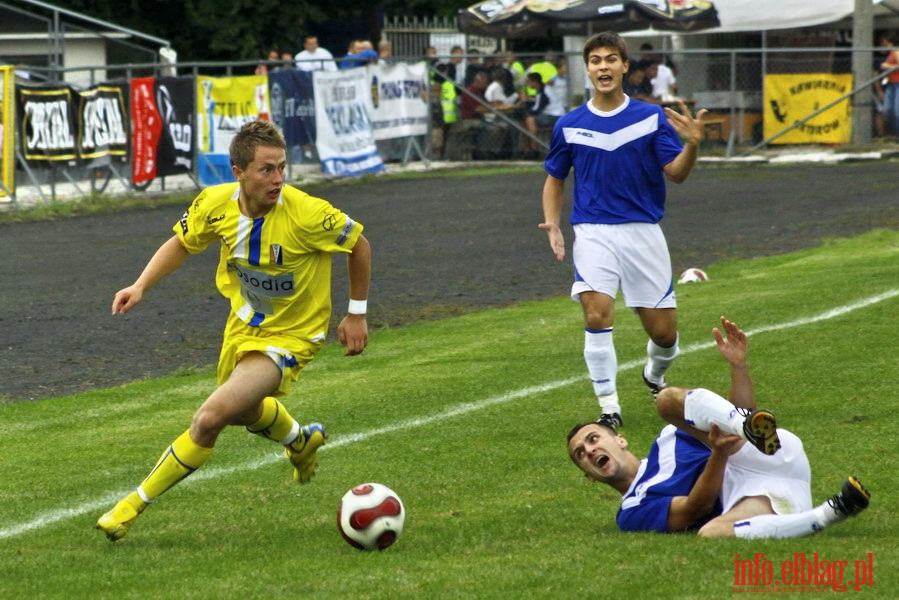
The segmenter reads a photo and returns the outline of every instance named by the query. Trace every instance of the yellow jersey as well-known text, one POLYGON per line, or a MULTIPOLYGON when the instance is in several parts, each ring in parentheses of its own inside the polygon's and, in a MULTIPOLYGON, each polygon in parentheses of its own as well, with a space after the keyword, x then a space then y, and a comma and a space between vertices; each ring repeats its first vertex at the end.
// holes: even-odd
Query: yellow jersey
POLYGON ((277 204, 263 217, 254 219, 244 216, 239 209, 239 183, 229 183, 208 187, 200 193, 173 229, 186 250, 191 254, 202 252, 215 241, 220 242, 220 257, 216 275, 216 285, 221 294, 230 300, 232 313, 247 325, 275 333, 287 333, 298 338, 321 342, 326 336, 331 314, 331 256, 335 253, 350 253, 364 227, 326 201, 309 195, 294 187, 284 186, 277 204))

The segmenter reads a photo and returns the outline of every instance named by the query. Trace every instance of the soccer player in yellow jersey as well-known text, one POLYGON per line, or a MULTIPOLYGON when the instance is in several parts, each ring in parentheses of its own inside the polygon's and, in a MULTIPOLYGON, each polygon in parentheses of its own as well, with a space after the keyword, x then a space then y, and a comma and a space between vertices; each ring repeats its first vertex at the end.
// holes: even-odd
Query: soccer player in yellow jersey
POLYGON ((117 292, 112 303, 112 314, 124 314, 138 304, 146 291, 177 269, 189 255, 201 252, 214 243, 220 244, 220 258, 216 276, 217 288, 231 303, 218 363, 218 386, 195 413, 189 428, 166 449, 151 472, 137 488, 97 521, 97 526, 112 542, 124 536, 144 509, 160 495, 203 465, 211 454, 219 434, 227 425, 243 425, 248 431, 281 443, 294 468, 294 480, 307 484, 316 470, 315 452, 327 439, 322 424, 299 425, 275 396, 283 396, 324 342, 330 319, 331 256, 337 252, 347 254, 349 281, 349 310, 338 326, 338 337, 350 356, 362 353, 369 342, 366 315, 372 252, 359 224, 327 202, 285 184, 286 145, 282 134, 268 120, 245 123, 230 144, 230 159, 236 182, 205 188, 174 227, 174 235, 158 249, 134 284, 117 292))

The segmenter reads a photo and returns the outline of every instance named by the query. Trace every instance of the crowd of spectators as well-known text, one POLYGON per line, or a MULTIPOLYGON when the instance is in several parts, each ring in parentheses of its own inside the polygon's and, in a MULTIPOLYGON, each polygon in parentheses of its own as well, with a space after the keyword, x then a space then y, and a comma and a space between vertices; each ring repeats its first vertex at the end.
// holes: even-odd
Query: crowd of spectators
POLYGON ((537 140, 547 141, 556 120, 568 111, 567 62, 550 54, 527 65, 512 52, 502 52, 486 55, 476 50, 454 46, 445 60, 441 60, 435 47, 426 48, 424 54, 434 69, 432 96, 435 156, 449 160, 518 158, 537 159, 544 148, 537 140))

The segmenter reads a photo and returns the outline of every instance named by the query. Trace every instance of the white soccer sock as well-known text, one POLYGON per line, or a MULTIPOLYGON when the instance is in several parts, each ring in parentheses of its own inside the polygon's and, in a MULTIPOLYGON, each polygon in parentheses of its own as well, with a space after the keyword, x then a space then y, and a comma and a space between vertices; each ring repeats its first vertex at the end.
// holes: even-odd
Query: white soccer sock
POLYGON ((824 506, 830 507, 826 504, 798 514, 780 515, 759 515, 743 521, 737 521, 734 525, 734 531, 737 538, 754 539, 767 538, 780 539, 800 537, 812 534, 823 529, 833 521, 827 520, 822 513, 824 506))
POLYGON ((722 432, 738 435, 745 438, 743 430, 744 416, 738 411, 734 405, 720 396, 708 390, 701 388, 697 388, 688 391, 684 403, 684 417, 686 422, 693 425, 701 431, 710 431, 712 423, 717 425, 722 432))
POLYGON ((669 347, 663 347, 658 345, 651 339, 649 339, 646 347, 647 357, 647 363, 644 369, 644 374, 652 383, 659 383, 675 359, 679 352, 678 337, 673 345, 669 347))
POLYGON ((613 328, 598 330, 585 329, 584 356, 595 394, 599 400, 604 413, 620 412, 616 388, 617 358, 613 342, 613 328))

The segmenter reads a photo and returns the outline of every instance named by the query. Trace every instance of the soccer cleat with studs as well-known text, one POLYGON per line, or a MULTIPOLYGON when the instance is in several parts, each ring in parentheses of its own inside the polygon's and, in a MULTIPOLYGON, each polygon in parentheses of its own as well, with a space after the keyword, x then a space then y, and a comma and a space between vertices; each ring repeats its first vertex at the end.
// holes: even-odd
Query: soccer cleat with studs
POLYGON ((314 475, 317 467, 315 456, 316 451, 325 444, 327 437, 323 425, 316 423, 300 427, 299 436, 295 441, 285 446, 285 454, 294 466, 293 479, 301 484, 308 483, 314 475))
POLYGON ((862 484, 855 477, 849 477, 844 481, 841 492, 830 498, 827 502, 836 512, 846 517, 857 515, 869 506, 870 494, 862 484))
POLYGON ((664 376, 661 377, 658 383, 654 383, 646 376, 645 369, 642 375, 644 383, 648 387, 651 394, 654 399, 664 389, 668 387, 667 381, 664 376))
POLYGON ((144 508, 137 508, 126 498, 118 502, 114 508, 100 517, 95 527, 105 533, 110 542, 114 542, 120 539, 125 535, 141 513, 144 508))
POLYGON ((781 445, 776 428, 776 419, 773 413, 764 409, 756 409, 749 413, 744 421, 743 428, 746 439, 765 455, 773 455, 780 449, 781 445))
POLYGON ((619 413, 604 413, 597 421, 598 423, 609 426, 616 430, 623 426, 623 419, 619 413))

